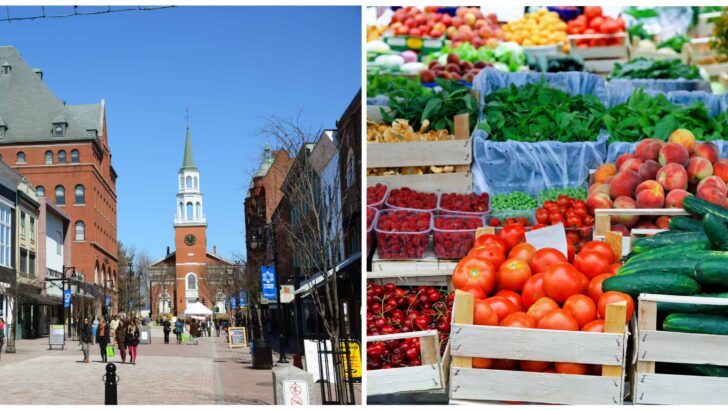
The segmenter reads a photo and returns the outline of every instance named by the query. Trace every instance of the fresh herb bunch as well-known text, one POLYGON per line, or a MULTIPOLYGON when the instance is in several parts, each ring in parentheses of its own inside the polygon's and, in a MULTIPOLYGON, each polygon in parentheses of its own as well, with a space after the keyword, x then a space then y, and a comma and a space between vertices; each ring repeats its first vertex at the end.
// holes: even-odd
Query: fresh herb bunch
POLYGON ((550 87, 543 82, 517 87, 512 84, 486 96, 484 112, 486 121, 479 126, 489 133, 491 141, 502 141, 511 140, 532 142, 552 140, 565 142, 580 141, 596 141, 603 124, 602 118, 606 109, 600 100, 592 94, 572 96, 562 91, 550 87))
POLYGON ((627 29, 628 34, 629 38, 637 37, 644 40, 652 40, 654 36, 648 33, 644 27, 644 23, 640 23, 632 26, 627 29))
POLYGON ((683 45, 690 42, 691 38, 685 35, 677 35, 672 37, 668 40, 662 42, 657 46, 658 50, 660 48, 666 47, 670 48, 679 53, 682 51, 683 45))
POLYGON ((678 59, 668 60, 652 60, 644 58, 638 58, 627 63, 623 64, 615 63, 614 71, 610 74, 609 79, 621 78, 626 79, 677 79, 681 78, 688 79, 701 79, 700 73, 697 67, 684 64, 678 59))
POLYGON ((491 208, 494 210, 527 210, 538 207, 538 202, 533 197, 523 192, 515 191, 510 193, 498 194, 491 197, 491 208))
POLYGON ((431 89, 422 86, 419 79, 402 76, 380 75, 367 75, 367 95, 371 97, 382 95, 388 95, 397 90, 408 90, 413 92, 417 92, 428 95, 432 93, 431 89))
POLYGON ((382 120, 389 125, 396 119, 407 119, 414 130, 420 130, 426 119, 430 122, 429 129, 440 130, 447 129, 449 133, 454 134, 454 119, 456 115, 468 113, 471 131, 475 128, 478 118, 478 102, 470 93, 470 88, 456 81, 450 80, 436 79, 437 83, 441 87, 441 91, 431 94, 425 94, 420 91, 406 90, 398 90, 390 94, 388 109, 381 108, 382 120))
POLYGON ((539 197, 540 203, 543 204, 546 200, 556 201, 560 195, 565 195, 571 198, 579 200, 587 200, 587 191, 585 188, 577 187, 569 187, 567 188, 552 188, 542 191, 539 197))
POLYGON ((604 122, 610 135, 610 141, 622 141, 635 142, 645 138, 656 138, 665 141, 673 131, 679 128, 689 129, 698 139, 707 141, 723 139, 728 139, 728 126, 725 113, 722 113, 716 117, 710 117, 709 113, 703 103, 699 102, 687 107, 680 106, 672 103, 662 93, 654 97, 647 94, 641 89, 637 89, 630 97, 627 102, 612 107, 604 117, 604 122))

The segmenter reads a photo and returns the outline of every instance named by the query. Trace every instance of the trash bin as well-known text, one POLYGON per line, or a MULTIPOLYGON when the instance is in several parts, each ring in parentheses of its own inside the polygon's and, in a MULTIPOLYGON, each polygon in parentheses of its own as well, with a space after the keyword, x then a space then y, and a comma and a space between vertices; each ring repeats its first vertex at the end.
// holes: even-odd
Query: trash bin
POLYGON ((272 353, 272 349, 270 344, 267 340, 263 339, 256 339, 253 343, 252 354, 253 352, 253 362, 252 367, 255 369, 271 369, 273 366, 272 353))

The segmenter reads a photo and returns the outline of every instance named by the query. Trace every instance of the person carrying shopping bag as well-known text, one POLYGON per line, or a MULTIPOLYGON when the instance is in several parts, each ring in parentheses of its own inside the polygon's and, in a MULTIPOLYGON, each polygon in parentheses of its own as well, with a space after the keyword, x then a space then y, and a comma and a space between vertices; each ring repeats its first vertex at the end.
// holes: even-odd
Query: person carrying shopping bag
POLYGON ((121 358, 122 364, 126 363, 126 353, 127 349, 126 342, 126 334, 127 324, 125 320, 121 319, 117 328, 116 333, 116 339, 121 358))
POLYGON ((105 320, 101 318, 96 334, 96 342, 99 344, 102 362, 107 363, 107 347, 110 342, 110 329, 105 320))
POLYGON ((182 336, 184 332, 184 323, 178 318, 176 322, 175 323, 175 332, 177 339, 177 344, 181 344, 182 340, 182 336))
POLYGON ((140 332, 136 324, 136 320, 132 320, 127 328, 126 335, 125 334, 126 341, 129 351, 130 360, 131 364, 135 365, 136 360, 137 356, 137 348, 139 344, 140 340, 140 332))
POLYGON ((162 322, 164 337, 164 344, 169 344, 169 334, 171 330, 171 324, 169 320, 165 316, 163 323, 162 322))
POLYGON ((92 327, 90 323, 88 318, 85 318, 83 322, 79 327, 80 335, 80 341, 81 349, 84 355, 83 363, 89 363, 90 348, 93 338, 92 327))

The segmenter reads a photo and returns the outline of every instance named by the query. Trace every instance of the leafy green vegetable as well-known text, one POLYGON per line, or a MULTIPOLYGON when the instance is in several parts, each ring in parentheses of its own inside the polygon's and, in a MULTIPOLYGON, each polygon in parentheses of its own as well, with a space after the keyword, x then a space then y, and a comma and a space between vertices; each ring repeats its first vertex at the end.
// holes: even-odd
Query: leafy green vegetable
POLYGON ((422 86, 419 80, 404 76, 376 75, 367 75, 367 95, 371 97, 382 95, 388 95, 396 90, 409 90, 413 92, 420 92, 426 94, 432 93, 431 90, 422 86))
POLYGON ((698 139, 707 141, 722 139, 728 139, 728 125, 725 112, 711 118, 704 104, 698 102, 686 108, 672 103, 662 93, 654 97, 647 94, 641 89, 636 89, 627 102, 610 108, 604 118, 604 122, 610 135, 610 141, 622 141, 635 142, 645 138, 656 138, 665 141, 675 129, 685 128, 691 131, 698 139))
POLYGON ((682 51, 683 45, 690 42, 691 38, 685 35, 677 35, 672 37, 668 40, 662 42, 656 47, 659 48, 668 47, 679 53, 682 51))
POLYGON ((627 8, 624 13, 631 16, 638 20, 658 17, 658 13, 656 9, 652 8, 648 9, 638 9, 635 5, 627 8))
POLYGON ((562 91, 550 87, 543 82, 517 87, 512 84, 486 96, 484 112, 486 120, 480 127, 489 133, 491 141, 500 141, 511 140, 533 142, 551 140, 566 142, 577 141, 596 141, 603 124, 602 117, 607 110, 597 97, 592 94, 572 96, 562 91))
POLYGON ((435 79, 442 90, 437 93, 430 93, 418 90, 403 89, 394 91, 389 94, 389 110, 381 109, 382 118, 385 123, 390 124, 396 119, 406 119, 415 130, 419 130, 426 119, 430 122, 430 129, 438 130, 447 129, 449 133, 454 134, 454 115, 469 113, 470 127, 471 131, 475 128, 478 118, 478 102, 470 93, 469 87, 452 80, 435 79))
POLYGON ((623 64, 615 63, 613 72, 610 74, 609 79, 619 78, 628 79, 701 79, 700 73, 697 67, 684 64, 678 59, 668 60, 652 60, 644 58, 639 58, 623 64))
POLYGON ((635 25, 628 28, 627 31, 630 38, 638 37, 638 38, 647 40, 651 40, 654 36, 649 34, 644 27, 644 23, 640 23, 635 25))

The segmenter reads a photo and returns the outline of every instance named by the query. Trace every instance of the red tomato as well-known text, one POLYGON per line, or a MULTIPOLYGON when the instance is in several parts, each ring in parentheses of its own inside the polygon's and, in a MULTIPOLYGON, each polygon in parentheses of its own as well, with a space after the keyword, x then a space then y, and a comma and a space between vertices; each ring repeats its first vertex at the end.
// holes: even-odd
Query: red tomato
POLYGON ((472 360, 472 367, 475 368, 486 369, 490 369, 493 365, 493 359, 487 358, 483 358, 473 357, 472 360))
POLYGON ((500 267, 497 274, 497 280, 503 287, 505 289, 517 291, 521 291, 524 285, 531 275, 531 270, 527 262, 520 259, 511 258, 505 261, 500 267))
POLYGON ((514 258, 522 260, 527 263, 531 263, 530 262, 536 250, 534 246, 530 244, 526 243, 521 243, 512 248, 508 254, 508 258, 514 258))
POLYGON ((581 289, 579 293, 581 294, 585 294, 587 293, 590 280, 587 276, 579 272, 579 275, 581 283, 581 289))
POLYGON ((526 229, 522 225, 515 224, 509 225, 503 228, 500 233, 500 236, 509 251, 511 249, 520 243, 525 242, 525 235, 526 229))
POLYGON ((603 17, 599 16, 590 19, 588 27, 598 33, 600 28, 601 24, 605 21, 603 17))
POLYGON ((569 263, 573 263, 575 258, 575 249, 573 244, 569 242, 567 242, 567 247, 568 261, 569 263))
POLYGON ((496 270, 491 263, 486 260, 474 257, 467 256, 459 262, 454 271, 452 279, 455 289, 465 289, 475 287, 482 289, 485 294, 488 294, 492 289, 495 282, 496 270))
POLYGON ((483 290, 482 288, 476 287, 469 287, 465 289, 459 289, 467 293, 470 293, 476 299, 484 299, 488 296, 487 295, 483 290))
POLYGON ((543 372, 551 366, 551 362, 523 360, 522 360, 518 363, 520 369, 524 371, 533 372, 543 372))
POLYGON ((513 312, 507 316, 500 322, 499 326, 505 327, 536 328, 536 319, 524 312, 513 312))
POLYGON ((629 295, 621 292, 613 291, 610 291, 603 293, 598 302, 598 310, 600 318, 605 319, 606 310, 607 304, 614 303, 623 301, 627 301, 626 323, 630 321, 634 312, 634 303, 632 297, 629 295))
POLYGON ((563 310, 571 314, 577 322, 580 328, 597 318, 597 307, 595 302, 588 296, 580 294, 576 294, 569 297, 563 305, 563 310))
POLYGON ((549 211, 544 208, 540 208, 536 211, 535 215, 536 219, 539 223, 544 223, 544 224, 548 223, 549 219, 549 211))
POLYGON ((498 317, 499 322, 511 313, 519 312, 517 308, 509 299, 501 296, 493 296, 485 300, 496 313, 498 317))
POLYGON ((555 369, 556 373, 565 374, 584 375, 589 374, 590 366, 586 364, 576 363, 561 363, 557 362, 555 365, 555 369))
POLYGON ((587 251, 594 251, 602 255, 610 261, 610 264, 615 262, 617 258, 611 248, 606 242, 594 240, 586 243, 582 246, 582 252, 587 251))
POLYGON ((570 228, 578 228, 582 226, 582 221, 580 217, 574 214, 567 216, 565 227, 570 228))
POLYGON ((624 32, 626 27, 625 24, 624 20, 620 17, 619 16, 616 20, 616 22, 620 31, 620 32, 624 32))
POLYGON ((500 296, 504 297, 513 303, 519 311, 523 312, 524 308, 521 296, 518 293, 511 290, 499 290, 494 296, 500 296))
POLYGON ((589 283, 587 292, 594 302, 598 303, 599 299, 603 293, 602 288, 602 283, 606 278, 616 275, 613 273, 604 273, 591 279, 589 283))
POLYGON ((497 326, 498 324, 498 315, 485 300, 480 300, 476 299, 474 302, 474 324, 478 325, 497 326))
POLYGON ((564 218, 561 212, 551 212, 549 215, 549 222, 552 226, 553 225, 560 223, 564 224, 564 218))
POLYGON ((585 6, 584 9, 584 16, 586 16, 586 19, 591 20, 595 18, 596 17, 602 16, 603 14, 602 8, 598 6, 585 6))
POLYGON ((581 241, 581 235, 579 231, 575 230, 568 230, 566 233, 566 238, 568 242, 569 243, 573 245, 581 241))
POLYGON ((557 308, 550 311, 543 316, 537 323, 537 328, 542 329, 559 330, 578 331, 579 329, 578 323, 574 317, 570 314, 562 309, 557 308))
POLYGON ((483 246, 471 249, 467 256, 478 258, 490 262, 496 271, 505 260, 505 254, 503 250, 499 247, 495 245, 490 245, 486 246, 483 246))
POLYGON ((475 240, 473 248, 484 246, 489 246, 494 245, 500 247, 505 254, 506 248, 505 244, 497 235, 491 234, 483 234, 475 240))
POLYGON ((622 263, 621 262, 618 262, 611 264, 609 268, 609 272, 615 275, 618 274, 618 270, 622 267, 622 263))
POLYGON ((510 359, 495 359, 493 363, 493 369, 502 370, 517 370, 518 368, 518 361, 510 359))
POLYGON ((543 273, 539 273, 531 276, 525 283, 521 292, 522 297, 523 307, 527 309, 530 307, 539 299, 546 296, 546 294, 543 288, 543 273))
POLYGON ((557 302, 562 303, 566 301, 569 296, 580 293, 583 285, 579 273, 575 267, 568 263, 562 262, 550 266, 544 273, 544 279, 543 286, 545 294, 557 302))
POLYGON ((537 230, 548 226, 550 225, 540 223, 533 225, 531 228, 531 230, 537 230))
POLYGON ((579 253, 574 260, 574 265, 578 270, 586 275, 591 279, 605 272, 608 272, 612 261, 601 253, 596 251, 590 251, 586 250, 579 253))
POLYGON ((538 300, 528 309, 527 314, 533 317, 537 322, 546 314, 551 311, 559 308, 558 304, 552 299, 548 297, 543 297, 538 300))
POLYGON ((605 329, 605 323, 603 319, 597 319, 588 323, 582 327, 581 331, 590 332, 599 332, 603 333, 605 329))
POLYGON ((605 20, 605 21, 601 23, 599 30, 601 33, 606 34, 614 34, 619 32, 620 30, 619 25, 614 21, 609 20, 605 20))
POLYGON ((544 248, 535 252, 531 260, 530 265, 533 274, 544 272, 550 265, 561 262, 567 262, 567 258, 559 251, 555 249, 551 248, 544 248))

